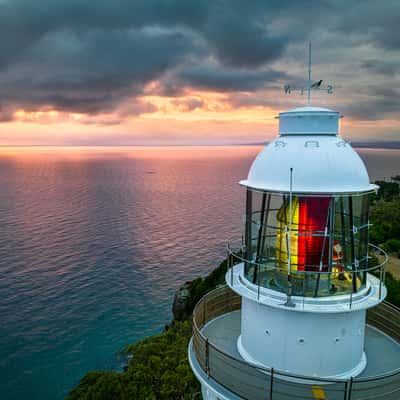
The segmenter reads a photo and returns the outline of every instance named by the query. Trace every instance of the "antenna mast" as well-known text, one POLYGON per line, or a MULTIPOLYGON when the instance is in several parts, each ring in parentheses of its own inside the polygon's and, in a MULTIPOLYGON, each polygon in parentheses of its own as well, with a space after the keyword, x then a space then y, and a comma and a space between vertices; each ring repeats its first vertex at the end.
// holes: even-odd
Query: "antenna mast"
POLYGON ((307 104, 310 105, 311 93, 311 50, 311 40, 309 43, 309 52, 308 69, 308 87, 307 100, 307 104))
POLYGON ((315 90, 316 91, 324 91, 328 94, 333 94, 333 86, 329 84, 330 85, 322 85, 323 80, 313 82, 311 79, 312 65, 312 46, 310 40, 309 44, 308 61, 308 83, 304 86, 293 86, 289 84, 284 85, 284 90, 286 94, 290 94, 293 91, 299 91, 302 96, 307 91, 307 105, 310 105, 311 99, 311 91, 315 90))

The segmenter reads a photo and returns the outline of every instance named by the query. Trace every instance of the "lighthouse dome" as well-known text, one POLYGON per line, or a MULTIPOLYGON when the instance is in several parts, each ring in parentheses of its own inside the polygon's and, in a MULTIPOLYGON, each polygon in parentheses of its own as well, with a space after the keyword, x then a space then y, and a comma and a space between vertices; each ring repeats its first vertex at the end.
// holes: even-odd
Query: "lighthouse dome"
POLYGON ((240 182, 244 186, 257 190, 280 192, 290 192, 290 169, 292 169, 292 191, 302 193, 362 193, 375 190, 377 185, 371 184, 364 162, 350 144, 342 139, 338 134, 339 113, 328 109, 316 107, 303 107, 279 114, 279 136, 265 147, 252 164, 247 179, 240 182))

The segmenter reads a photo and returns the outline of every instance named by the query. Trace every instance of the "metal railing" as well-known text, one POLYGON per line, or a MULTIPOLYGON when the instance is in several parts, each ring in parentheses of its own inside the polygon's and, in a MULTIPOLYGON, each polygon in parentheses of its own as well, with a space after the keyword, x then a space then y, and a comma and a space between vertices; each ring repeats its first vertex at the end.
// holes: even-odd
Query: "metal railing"
MULTIPOLYGON (((291 374, 271 368, 262 368, 235 357, 224 351, 213 343, 203 334, 202 329, 207 323, 220 316, 241 309, 241 297, 233 292, 227 285, 214 290, 203 297, 196 306, 193 313, 193 327, 192 348, 199 365, 208 376, 220 385, 243 399, 254 400, 309 400, 317 398, 312 394, 322 388, 326 399, 345 400, 370 400, 374 399, 395 400, 400 399, 400 369, 378 376, 345 380, 324 379, 291 374)), ((367 323, 385 333, 400 343, 400 309, 389 303, 385 302, 367 311, 367 323)))
MULTIPOLYGON (((260 292, 260 287, 268 287, 260 280, 261 272, 268 270, 270 273, 274 271, 284 274, 288 273, 287 267, 282 268, 275 263, 258 262, 252 259, 245 258, 245 249, 244 245, 233 247, 229 241, 227 247, 227 252, 228 268, 238 263, 244 263, 247 269, 253 268, 256 273, 257 278, 255 284, 258 288, 258 292, 260 292)), ((378 246, 368 243, 369 253, 383 257, 383 261, 378 264, 369 266, 365 268, 346 269, 342 273, 347 274, 351 277, 351 281, 356 280, 359 275, 363 273, 373 273, 379 280, 379 291, 378 296, 381 300, 383 292, 383 287, 386 277, 386 266, 388 259, 388 254, 378 246)), ((296 277, 300 281, 305 282, 305 277, 313 277, 317 282, 321 279, 330 280, 338 275, 338 271, 331 271, 317 270, 307 271, 291 270, 290 273, 295 281, 296 277)), ((350 309, 353 298, 353 287, 349 283, 349 291, 329 294, 324 295, 349 295, 349 303, 350 309)), ((311 296, 306 292, 305 285, 303 284, 301 293, 294 294, 303 297, 320 297, 315 293, 311 296)), ((285 287, 286 291, 275 287, 273 289, 289 295, 289 287, 285 287)), ((231 281, 233 284, 233 270, 231 267, 231 281)))

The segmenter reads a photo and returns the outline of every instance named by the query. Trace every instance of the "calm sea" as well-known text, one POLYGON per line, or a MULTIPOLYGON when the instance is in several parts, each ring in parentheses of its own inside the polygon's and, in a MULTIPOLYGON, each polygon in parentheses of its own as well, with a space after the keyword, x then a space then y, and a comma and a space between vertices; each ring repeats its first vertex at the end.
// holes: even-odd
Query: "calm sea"
MULTIPOLYGON (((123 361, 116 355, 119 349, 143 337, 160 331, 171 318, 171 307, 174 291, 185 281, 210 272, 224 257, 226 240, 230 237, 240 237, 244 194, 237 182, 246 176, 250 163, 261 147, 229 147, 95 148, 1 148, 0 153, 0 394, 2 399, 61 400, 88 370, 120 368, 123 361)), ((361 153, 373 179, 389 177, 400 172, 400 150, 362 149, 361 153)))

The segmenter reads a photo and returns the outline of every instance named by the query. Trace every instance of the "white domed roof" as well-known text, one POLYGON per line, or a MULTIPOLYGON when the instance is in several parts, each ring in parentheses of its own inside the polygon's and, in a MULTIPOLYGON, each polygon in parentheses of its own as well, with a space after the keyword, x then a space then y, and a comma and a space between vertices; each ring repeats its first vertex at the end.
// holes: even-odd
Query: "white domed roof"
POLYGON ((255 189, 280 192, 290 192, 290 168, 293 172, 293 192, 308 193, 358 193, 376 190, 377 186, 370 183, 368 174, 365 165, 353 148, 338 135, 340 114, 332 110, 318 107, 306 106, 283 112, 279 114, 279 130, 280 136, 268 145, 257 157, 251 167, 247 180, 241 182, 241 184, 255 189))
POLYGON ((362 160, 352 147, 339 136, 331 135, 319 135, 290 135, 278 137, 263 149, 254 161, 249 172, 248 179, 240 182, 243 185, 255 189, 280 192, 290 192, 290 168, 293 168, 293 192, 310 193, 357 193, 375 190, 377 186, 370 183, 366 168, 362 160))

